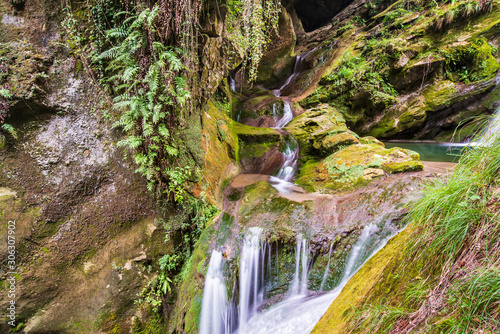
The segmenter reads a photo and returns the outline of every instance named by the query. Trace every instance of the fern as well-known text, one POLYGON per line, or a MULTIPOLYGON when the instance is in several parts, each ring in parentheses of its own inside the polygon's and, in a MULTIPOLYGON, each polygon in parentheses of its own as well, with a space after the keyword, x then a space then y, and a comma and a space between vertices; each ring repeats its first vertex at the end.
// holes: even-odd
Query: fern
POLYGON ((17 132, 13 126, 9 124, 5 123, 1 126, 1 128, 2 130, 8 133, 13 137, 16 139, 18 138, 17 133, 17 132))

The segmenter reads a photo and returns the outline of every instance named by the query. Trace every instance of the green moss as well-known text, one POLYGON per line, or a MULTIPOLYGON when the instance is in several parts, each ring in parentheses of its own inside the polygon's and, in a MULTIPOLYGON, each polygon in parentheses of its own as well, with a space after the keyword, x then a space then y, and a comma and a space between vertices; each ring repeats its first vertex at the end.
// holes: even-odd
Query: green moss
POLYGON ((312 160, 309 160, 300 168, 298 176, 295 182, 298 185, 302 187, 307 191, 310 192, 314 192, 315 190, 314 184, 313 179, 314 181, 314 176, 313 176, 320 162, 312 160))
POLYGON ((257 143, 242 143, 240 147, 240 160, 244 158, 248 158, 259 157, 263 156, 266 152, 273 148, 278 147, 279 147, 279 142, 267 142, 259 143, 261 142, 257 143))
POLYGON ((383 122, 376 125, 370 130, 369 135, 375 137, 385 137, 385 134, 391 132, 396 129, 396 126, 395 119, 388 119, 383 121, 383 122))
POLYGON ((203 295, 204 277, 208 268, 209 246, 209 241, 214 235, 214 228, 208 227, 202 233, 194 248, 194 250, 189 260, 190 265, 186 272, 186 278, 180 284, 177 297, 173 309, 173 313, 169 319, 168 327, 170 332, 177 330, 181 330, 185 333, 198 333, 201 313, 201 302, 203 295))
POLYGON ((370 259, 349 281, 340 294, 329 307, 325 314, 316 325, 311 333, 344 333, 349 332, 349 322, 352 311, 357 309, 364 304, 372 291, 380 281, 387 278, 392 282, 396 282, 401 285, 405 283, 398 277, 391 275, 391 271, 398 265, 398 259, 407 242, 407 238, 411 234, 408 228, 389 241, 387 245, 370 259))
POLYGON ((381 176, 381 169, 387 173, 395 173, 417 171, 423 168, 418 156, 415 152, 398 148, 386 149, 378 144, 375 143, 371 144, 359 144, 349 146, 329 156, 316 165, 311 163, 302 168, 297 181, 298 184, 308 186, 314 189, 333 190, 339 190, 353 188, 361 186, 372 180, 373 178, 381 176))
POLYGON ((423 170, 423 166, 421 162, 419 161, 411 161, 409 162, 396 162, 384 164, 382 169, 387 172, 390 173, 395 173, 410 172, 419 171, 423 170))
POLYGON ((433 85, 422 92, 422 93, 425 98, 425 104, 429 107, 433 109, 440 107, 449 106, 453 96, 457 93, 457 90, 454 83, 450 81, 439 81, 433 85))

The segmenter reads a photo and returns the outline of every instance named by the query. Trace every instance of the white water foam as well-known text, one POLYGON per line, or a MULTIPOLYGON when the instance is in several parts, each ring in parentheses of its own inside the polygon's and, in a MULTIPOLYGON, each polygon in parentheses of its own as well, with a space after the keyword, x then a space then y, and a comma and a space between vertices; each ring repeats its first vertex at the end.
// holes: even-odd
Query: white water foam
POLYGON ((372 235, 378 229, 375 224, 371 224, 365 227, 361 235, 349 254, 345 270, 338 286, 328 293, 313 296, 293 295, 284 301, 273 306, 249 320, 246 334, 279 334, 310 333, 316 324, 339 294, 352 276, 366 263, 370 257, 384 247, 387 242, 394 234, 379 240, 372 235), (376 248, 370 252, 370 246, 375 241, 377 245, 376 248))
POLYGON ((248 319, 257 313, 257 308, 264 298, 261 291, 261 285, 260 274, 264 274, 259 272, 261 259, 260 239, 262 234, 262 229, 258 227, 251 227, 245 237, 241 253, 240 266, 240 289, 239 293, 240 297, 239 308, 239 326, 240 331, 244 331, 246 327, 248 319))
POLYGON ((200 326, 200 334, 229 334, 230 330, 229 326, 230 322, 228 311, 226 285, 224 280, 222 268, 223 264, 223 258, 221 252, 213 250, 210 260, 208 271, 205 279, 205 283, 202 306, 200 326))
MULTIPOLYGON (((276 122, 274 129, 281 129, 289 123, 293 118, 293 112, 290 103, 286 101, 284 101, 284 106, 283 117, 276 122)), ((273 113, 275 112, 274 108, 274 104, 273 107, 273 113)))

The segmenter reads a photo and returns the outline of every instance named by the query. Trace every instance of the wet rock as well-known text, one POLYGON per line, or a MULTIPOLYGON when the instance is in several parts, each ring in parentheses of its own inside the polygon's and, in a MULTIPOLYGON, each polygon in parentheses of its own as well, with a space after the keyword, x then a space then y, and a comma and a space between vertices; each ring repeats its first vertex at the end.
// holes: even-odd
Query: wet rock
POLYGON ((292 55, 294 49, 296 38, 295 33, 290 15, 283 6, 280 11, 277 32, 272 32, 270 45, 269 43, 259 65, 257 83, 266 87, 274 87, 287 76, 290 75, 290 69, 293 68, 294 58, 292 55))
POLYGON ((417 153, 407 150, 398 148, 386 149, 379 145, 375 144, 358 144, 352 145, 333 154, 318 163, 309 163, 302 167, 297 183, 310 189, 325 191, 332 191, 358 187, 375 178, 382 176, 382 172, 390 174, 395 173, 419 171, 424 169, 417 153))
POLYGON ((326 156, 334 152, 341 147, 355 144, 359 142, 358 136, 347 128, 344 117, 335 109, 327 104, 321 104, 299 115, 287 125, 286 130, 292 134, 300 144, 301 155, 311 155, 326 156))

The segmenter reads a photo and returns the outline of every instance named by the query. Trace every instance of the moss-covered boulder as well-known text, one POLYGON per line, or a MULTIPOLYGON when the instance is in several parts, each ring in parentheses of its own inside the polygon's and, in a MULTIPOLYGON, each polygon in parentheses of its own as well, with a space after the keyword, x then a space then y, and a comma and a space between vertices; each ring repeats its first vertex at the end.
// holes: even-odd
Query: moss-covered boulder
POLYGON ((321 104, 295 117, 287 126, 286 130, 292 134, 299 143, 300 150, 302 155, 309 155, 326 156, 334 152, 339 148, 359 143, 359 137, 347 128, 344 117, 334 108, 326 104, 321 104))
POLYGON ((301 185, 310 190, 330 191, 351 188, 365 184, 375 178, 389 174, 422 170, 423 166, 417 153, 409 150, 398 148, 386 149, 382 146, 377 144, 357 144, 345 148, 329 156, 320 162, 308 162, 301 169, 297 184, 301 185))

